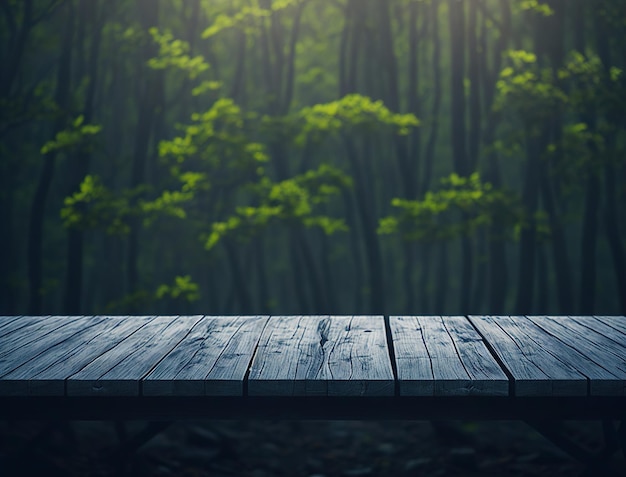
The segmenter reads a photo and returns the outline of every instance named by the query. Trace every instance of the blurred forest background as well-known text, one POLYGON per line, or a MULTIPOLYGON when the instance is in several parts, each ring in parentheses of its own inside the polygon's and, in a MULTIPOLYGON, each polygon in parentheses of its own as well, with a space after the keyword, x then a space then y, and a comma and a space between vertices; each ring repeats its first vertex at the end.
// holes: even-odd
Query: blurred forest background
POLYGON ((615 0, 0 0, 0 314, 327 314, 532 314, 626 314, 626 130, 626 2, 615 0))

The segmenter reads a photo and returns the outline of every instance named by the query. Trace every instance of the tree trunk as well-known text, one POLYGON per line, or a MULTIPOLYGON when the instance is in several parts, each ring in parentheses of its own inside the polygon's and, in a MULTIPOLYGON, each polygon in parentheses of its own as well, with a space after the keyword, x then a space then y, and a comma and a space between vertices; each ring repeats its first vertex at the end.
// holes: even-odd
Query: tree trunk
POLYGON ((424 160, 424 167, 420 191, 423 192, 429 190, 435 153, 435 148, 438 137, 439 125, 439 113, 441 108, 442 90, 442 84, 443 82, 441 68, 441 42, 439 34, 439 19, 438 15, 439 9, 439 0, 431 0, 430 17, 432 23, 433 47, 432 61, 433 81, 434 86, 432 107, 430 119, 432 125, 425 149, 424 160))
MULTIPOLYGON (((617 205, 618 203, 616 187, 616 179, 617 171, 615 166, 618 162, 616 158, 616 132, 610 132, 606 138, 605 142, 609 157, 604 167, 604 200, 603 215, 604 229, 612 260, 613 269, 615 274, 620 313, 626 316, 626 254, 618 220, 619 214, 617 205)), ((609 39, 613 30, 598 9, 594 9, 594 29, 596 37, 598 54, 602 62, 606 81, 609 79, 611 63, 611 52, 609 44, 609 39)))
MULTIPOLYGON (((497 154, 492 146, 495 139, 495 134, 500 118, 498 114, 492 110, 493 101, 495 94, 495 86, 501 66, 502 55, 509 43, 511 27, 511 6, 509 0, 500 0, 501 24, 498 40, 493 50, 492 59, 493 70, 489 73, 486 60, 487 44, 487 29, 484 21, 482 30, 481 43, 483 54, 480 58, 483 72, 482 78, 484 85, 484 109, 489 112, 484 135, 484 144, 490 147, 487 156, 487 180, 496 188, 500 188, 502 184, 501 174, 497 154)), ((509 280, 508 266, 505 237, 501 225, 494 224, 489 227, 488 237, 489 241, 488 278, 489 282, 489 312, 495 314, 504 314, 505 312, 509 280)))
POLYGON ((253 305, 247 283, 245 278, 247 274, 242 269, 237 249, 228 239, 224 239, 224 246, 232 274, 234 290, 234 294, 237 298, 240 314, 249 315, 254 313, 253 305))
MULTIPOLYGON (((102 32, 104 24, 104 16, 103 11, 98 12, 99 4, 92 0, 82 0, 79 7, 81 9, 80 20, 83 26, 90 24, 92 35, 87 58, 83 59, 84 51, 79 52, 79 63, 84 63, 87 68, 84 72, 90 80, 87 88, 83 113, 85 125, 91 123, 94 117, 94 100, 98 83, 98 65, 102 32)), ((65 312, 69 315, 79 315, 82 311, 83 287, 83 265, 84 231, 72 227, 68 232, 67 251, 67 264, 64 303, 65 312)), ((73 164, 71 168, 73 174, 70 190, 71 194, 78 190, 82 181, 88 173, 91 153, 82 148, 74 157, 73 164)))
MULTIPOLYGON (((28 245, 28 268, 29 300, 28 313, 32 315, 38 315, 42 313, 42 298, 41 294, 43 279, 43 255, 42 250, 44 233, 43 232, 46 200, 48 195, 54 174, 55 160, 55 152, 49 152, 43 156, 43 166, 40 174, 31 206, 29 220, 28 245)), ((66 16, 65 27, 62 43, 62 49, 57 74, 54 101, 61 111, 67 111, 69 103, 69 96, 71 88, 72 48, 74 33, 74 8, 72 2, 67 2, 64 6, 66 16)), ((53 130, 53 137, 67 126, 67 113, 59 115, 54 121, 53 130)))
MULTIPOLYGON (((579 313, 589 315, 594 313, 596 292, 597 258, 598 217, 600 201, 600 176, 593 163, 586 165, 585 193, 581 243, 580 253, 581 259, 581 279, 579 291, 579 313)), ((586 43, 584 34, 585 30, 585 19, 587 3, 579 0, 575 12, 575 19, 576 29, 574 37, 575 49, 584 54, 586 43)), ((593 106, 588 106, 581 116, 581 120, 586 124, 591 133, 596 133, 596 114, 593 106)), ((597 147, 593 141, 589 141, 588 146, 592 157, 596 157, 598 153, 597 147)))
MULTIPOLYGON (((148 40, 141 52, 141 60, 138 65, 138 77, 141 78, 140 95, 138 103, 138 116, 136 129, 134 135, 133 154, 130 185, 131 190, 144 183, 150 138, 152 134, 157 113, 155 110, 158 78, 159 72, 152 71, 144 64, 148 59, 157 55, 156 45, 148 40)), ((140 218, 131 219, 127 253, 127 292, 130 297, 140 290, 139 279, 139 266, 138 262, 140 249, 139 238, 141 226, 140 218)), ((159 1, 142 0, 139 5, 142 28, 147 32, 149 28, 158 25, 159 13, 159 1)), ((129 313, 137 313, 141 310, 136 309, 136 305, 131 301, 129 313)))
POLYGON ((544 170, 541 176, 541 191, 543 203, 547 213, 552 237, 550 242, 554 264, 556 279, 559 308, 559 313, 566 315, 574 313, 574 302, 572 292, 572 283, 571 279, 572 275, 570 264, 568 257, 566 239, 562 224, 558 217, 555 207, 553 193, 548 175, 548 171, 544 170))
POLYGON ((469 15, 467 39, 469 55, 468 70, 468 74, 470 83, 469 100, 469 126, 468 149, 467 159, 468 161, 468 168, 470 172, 476 171, 478 166, 479 149, 481 136, 481 125, 482 121, 481 106, 480 83, 480 66, 482 62, 480 58, 483 53, 479 47, 478 43, 477 24, 478 4, 480 0, 470 0, 469 5, 469 15))
MULTIPOLYGON (((469 175, 471 171, 466 150, 465 103, 464 82, 465 20, 464 9, 466 5, 458 0, 449 0, 449 23, 451 39, 451 81, 450 85, 451 99, 451 134, 453 163, 455 172, 464 177, 469 175)), ((470 309, 471 305, 472 276, 473 272, 473 249, 471 237, 464 235, 461 239, 461 274, 460 307, 463 313, 470 309)))
POLYGON ((449 276, 449 266, 448 268, 449 258, 448 245, 446 242, 442 242, 436 245, 438 249, 437 268, 437 275, 434 300, 432 313, 438 315, 445 315, 448 308, 446 299, 448 294, 449 276))
POLYGON ((528 126, 525 134, 527 147, 526 162, 524 177, 522 197, 522 203, 525 209, 526 219, 521 231, 520 238, 518 289, 517 299, 514 313, 521 314, 533 314, 533 295, 534 287, 537 240, 536 231, 536 220, 535 216, 538 204, 538 192, 540 180, 540 158, 541 144, 545 144, 545 133, 540 137, 533 137, 528 126))
POLYGON ((385 312, 385 294, 383 272, 383 264, 378 237, 376 230, 377 226, 371 196, 372 191, 366 187, 367 180, 363 177, 362 165, 358 160, 358 154, 354 144, 350 138, 344 136, 344 142, 354 178, 357 208, 362 228, 362 236, 368 264, 370 304, 369 314, 381 314, 385 312))

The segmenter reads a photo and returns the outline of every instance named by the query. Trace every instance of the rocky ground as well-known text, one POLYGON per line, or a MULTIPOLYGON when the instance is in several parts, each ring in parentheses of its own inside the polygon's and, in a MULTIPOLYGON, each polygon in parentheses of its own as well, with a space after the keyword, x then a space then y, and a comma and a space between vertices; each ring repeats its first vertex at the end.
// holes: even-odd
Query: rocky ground
MULTIPOLYGON (((131 476, 227 476, 258 477, 297 476, 310 477, 407 476, 575 476, 584 472, 580 465, 522 422, 466 422, 434 427, 429 422, 295 421, 265 422, 232 422, 182 422, 171 425, 128 458, 125 470, 131 476)), ((114 453, 119 440, 114 424, 99 422, 74 423, 69 433, 57 429, 35 445, 29 444, 42 427, 40 423, 4 423, 0 425, 0 477, 29 475, 46 476, 98 476, 119 475, 119 460, 114 453)), ((603 442, 599 426, 586 424, 570 424, 569 433, 588 447, 597 448, 603 442)), ((626 475, 626 464, 620 453, 610 462, 614 472, 607 475, 626 475)), ((128 423, 126 427, 130 434, 140 429, 145 423, 128 423)), ((589 475, 603 475, 596 468, 589 475)))

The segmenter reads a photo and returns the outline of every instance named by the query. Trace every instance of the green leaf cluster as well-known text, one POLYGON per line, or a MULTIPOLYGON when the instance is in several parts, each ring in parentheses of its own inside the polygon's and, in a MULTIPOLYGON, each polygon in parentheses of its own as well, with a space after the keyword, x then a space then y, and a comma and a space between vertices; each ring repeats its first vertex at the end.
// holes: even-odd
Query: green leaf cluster
POLYGON ((64 204, 60 213, 63 224, 66 228, 73 228, 84 230, 103 226, 109 234, 126 234, 130 230, 126 219, 134 213, 131 208, 129 194, 116 194, 107 188, 96 175, 86 175, 80 185, 78 191, 64 199, 64 204))
POLYGON ((53 140, 47 142, 41 147, 40 152, 44 155, 54 152, 83 150, 83 151, 92 149, 94 146, 94 138, 102 129, 101 125, 89 124, 84 124, 84 116, 80 115, 75 119, 67 129, 58 132, 53 140))
POLYGON ((351 94, 331 103, 318 104, 304 108, 299 113, 299 117, 303 124, 301 132, 300 142, 304 142, 305 138, 321 139, 325 136, 340 132, 348 133, 361 132, 372 132, 387 129, 399 135, 408 135, 411 129, 419 126, 419 120, 412 114, 402 114, 394 113, 387 108, 382 101, 373 101, 368 97, 358 94, 351 94))
POLYGON ((161 141, 159 145, 159 155, 166 162, 172 164, 172 171, 175 176, 180 176, 188 188, 209 187, 209 182, 214 186, 230 186, 257 180, 263 170, 262 166, 268 159, 265 145, 251 140, 251 136, 254 132, 254 127, 251 123, 257 116, 252 113, 246 113, 230 98, 221 98, 214 103, 211 108, 202 113, 193 113, 191 124, 182 127, 183 134, 167 141, 161 141), (198 169, 203 171, 199 176, 198 169), (193 187, 189 181, 193 179, 193 187))
POLYGON ((539 2, 538 0, 522 0, 517 4, 515 6, 515 10, 525 12, 533 12, 545 17, 550 16, 554 14, 554 10, 546 3, 539 2))
POLYGON ((297 4, 300 0, 275 0, 266 8, 255 5, 248 5, 238 8, 236 13, 232 14, 219 14, 210 26, 203 31, 202 36, 205 39, 213 37, 224 31, 234 28, 241 28, 247 31, 253 23, 259 20, 270 16, 272 12, 283 10, 297 4))
POLYGON ((497 93, 494 103, 494 110, 499 111, 508 111, 520 117, 526 126, 540 122, 568 100, 566 93, 555 84, 553 72, 550 68, 541 68, 534 53, 522 50, 515 50, 508 53, 508 66, 504 67, 500 73, 496 86, 497 93))
MULTIPOLYGON (((158 56, 148 60, 148 65, 154 69, 160 70, 173 68, 184 72, 192 79, 194 79, 204 72, 208 70, 210 66, 206 61, 202 55, 189 56, 190 47, 188 42, 175 38, 171 32, 167 31, 161 32, 157 27, 152 27, 148 31, 159 48, 158 56)), ((208 87, 205 84, 204 88, 208 87)))
POLYGON ((338 169, 328 165, 323 165, 319 168, 280 182, 273 182, 265 176, 254 189, 257 196, 258 205, 237 207, 235 214, 223 221, 213 223, 211 231, 206 240, 205 247, 210 250, 226 237, 245 240, 259 233, 270 225, 286 225, 290 227, 303 226, 309 228, 318 227, 328 234, 348 230, 343 218, 335 218, 324 214, 318 210, 320 205, 328 202, 343 189, 352 186, 351 179, 338 169))
POLYGON ((158 287, 155 293, 155 297, 158 299, 163 299, 167 297, 175 299, 181 299, 190 302, 196 301, 200 299, 199 285, 192 281, 191 275, 187 275, 183 276, 176 276, 173 284, 169 285, 167 284, 163 284, 158 287))
POLYGON ((441 186, 439 190, 427 192, 422 200, 412 200, 396 198, 390 203, 397 210, 396 214, 382 218, 379 223, 378 234, 398 234, 406 241, 414 241, 433 242, 451 239, 466 235, 470 235, 478 228, 492 225, 496 225, 503 231, 518 223, 522 215, 522 210, 516 197, 506 191, 494 188, 490 183, 482 181, 478 173, 474 173, 467 178, 453 174, 441 180, 441 186))

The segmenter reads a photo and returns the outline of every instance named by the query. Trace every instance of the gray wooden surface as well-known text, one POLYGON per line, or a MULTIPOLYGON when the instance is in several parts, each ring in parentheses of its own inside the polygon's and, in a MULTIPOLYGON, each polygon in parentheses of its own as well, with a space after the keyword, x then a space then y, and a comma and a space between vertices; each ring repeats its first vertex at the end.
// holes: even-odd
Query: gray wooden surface
POLYGON ((250 317, 204 317, 194 328, 143 380, 143 394, 152 396, 173 395, 197 396, 202 395, 243 395, 243 383, 254 351, 268 318, 260 316, 250 317))
POLYGON ((388 352, 383 316, 288 316, 284 317, 271 317, 262 336, 252 364, 248 385, 249 395, 322 396, 329 395, 356 396, 381 396, 394 394, 394 378, 388 352))
POLYGON ((576 359, 571 362, 572 366, 578 367, 585 363, 593 371, 580 370, 590 378, 591 394, 598 395, 624 395, 626 379, 626 340, 619 340, 620 335, 590 321, 585 325, 585 319, 541 316, 535 316, 528 319, 543 330, 542 336, 548 334, 554 337, 563 344, 559 347, 563 356, 569 356, 573 350, 576 354, 576 359), (581 354, 585 358, 580 358, 581 354))
POLYGON ((470 320, 490 345, 514 379, 513 386, 515 396, 581 396, 587 394, 587 380, 585 376, 574 368, 560 360, 545 347, 540 344, 534 339, 535 334, 524 324, 529 320, 525 317, 493 316, 471 316, 470 320))
POLYGON ((400 395, 434 396, 447 395, 453 396, 466 395, 508 395, 508 378, 491 355, 480 336, 465 317, 451 317, 431 316, 422 317, 406 316, 391 316, 390 323, 398 375, 400 395))
POLYGON ((391 316, 387 326, 382 316, 128 316, 43 317, 21 316, 0 316, 0 396, 243 396, 385 396, 449 396, 507 396, 510 388, 516 396, 626 396, 626 318, 601 316, 550 317, 546 316, 426 316, 391 316))
POLYGON ((99 356, 79 371, 68 378, 67 383, 67 394, 79 396, 90 395, 97 395, 101 396, 110 395, 135 396, 139 395, 139 384, 141 379, 186 336, 201 319, 201 316, 180 317, 174 316, 159 316, 143 326, 103 354, 99 356))

